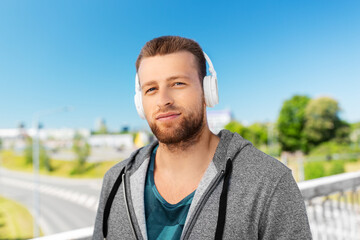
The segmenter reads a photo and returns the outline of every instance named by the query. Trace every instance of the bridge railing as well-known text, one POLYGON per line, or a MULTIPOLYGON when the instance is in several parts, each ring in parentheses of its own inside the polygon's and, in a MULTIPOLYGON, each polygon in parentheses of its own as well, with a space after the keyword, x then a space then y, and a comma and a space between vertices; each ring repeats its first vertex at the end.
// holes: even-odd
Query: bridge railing
POLYGON ((303 196, 306 206, 310 224, 314 240, 319 239, 333 239, 360 240, 360 172, 355 172, 351 173, 346 173, 305 181, 298 184, 303 196))
POLYGON ((91 240, 93 232, 93 227, 86 227, 88 228, 83 228, 69 231, 55 234, 37 238, 31 239, 34 240, 91 240))
MULTIPOLYGON (((342 240, 360 240, 360 172, 340 174, 311 180, 298 183, 304 199, 314 240, 321 239, 342 240)), ((38 238, 35 240, 71 240, 86 240, 91 239, 93 228, 90 227, 71 231, 38 238)))

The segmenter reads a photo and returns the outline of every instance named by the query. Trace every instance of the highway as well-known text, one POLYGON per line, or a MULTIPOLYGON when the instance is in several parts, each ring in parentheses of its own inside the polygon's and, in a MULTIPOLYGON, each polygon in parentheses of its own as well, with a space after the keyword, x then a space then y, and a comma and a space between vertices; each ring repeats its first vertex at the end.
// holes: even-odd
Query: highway
MULTIPOLYGON (((94 225, 99 196, 101 188, 101 179, 90 180, 84 179, 72 179, 44 176, 40 176, 40 186, 39 190, 40 198, 40 226, 44 235, 48 235, 77 229, 92 226, 94 225)), ((0 168, 0 195, 17 201, 26 206, 33 215, 33 202, 34 180, 33 174, 16 172, 0 168)))

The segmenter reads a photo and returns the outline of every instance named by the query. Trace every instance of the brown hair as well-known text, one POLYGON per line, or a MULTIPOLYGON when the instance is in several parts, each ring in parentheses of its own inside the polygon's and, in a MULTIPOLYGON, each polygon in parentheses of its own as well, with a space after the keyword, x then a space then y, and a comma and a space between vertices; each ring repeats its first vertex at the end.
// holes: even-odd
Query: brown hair
POLYGON ((206 61, 202 50, 199 44, 194 40, 177 36, 164 36, 155 38, 147 42, 141 50, 139 55, 136 61, 136 71, 138 71, 142 58, 150 57, 158 55, 164 55, 173 53, 181 51, 187 51, 193 54, 195 58, 198 68, 198 74, 202 84, 203 79, 206 75, 206 61))

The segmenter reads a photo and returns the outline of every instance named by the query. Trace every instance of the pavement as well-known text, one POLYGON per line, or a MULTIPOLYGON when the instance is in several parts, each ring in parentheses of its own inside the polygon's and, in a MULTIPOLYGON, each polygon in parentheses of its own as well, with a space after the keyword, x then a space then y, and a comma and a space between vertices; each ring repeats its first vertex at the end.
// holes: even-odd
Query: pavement
POLYGON ((73 179, 45 176, 40 176, 39 181, 39 185, 37 185, 33 174, 18 172, 0 168, 0 195, 17 201, 27 207, 34 217, 34 206, 33 195, 34 191, 38 192, 40 197, 40 217, 39 221, 41 229, 45 235, 53 234, 92 226, 94 225, 97 207, 101 189, 102 179, 73 179))

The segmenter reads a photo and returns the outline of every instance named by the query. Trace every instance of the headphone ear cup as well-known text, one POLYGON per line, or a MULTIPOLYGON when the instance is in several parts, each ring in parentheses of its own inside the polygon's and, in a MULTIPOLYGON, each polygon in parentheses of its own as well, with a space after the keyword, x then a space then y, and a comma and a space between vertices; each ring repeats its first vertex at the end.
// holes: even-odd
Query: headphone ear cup
POLYGON ((211 93, 212 105, 214 106, 218 104, 219 103, 218 86, 217 81, 217 77, 215 76, 211 76, 210 84, 211 88, 211 93))
POLYGON ((213 107, 217 104, 219 100, 218 95, 217 81, 216 77, 210 76, 205 76, 203 82, 204 96, 206 104, 209 107, 213 107))
POLYGON ((211 96, 209 96, 211 93, 210 80, 210 76, 205 76, 203 80, 203 84, 204 96, 206 104, 208 107, 212 107, 211 104, 211 96))
POLYGON ((142 103, 142 99, 141 92, 136 91, 136 93, 134 97, 135 104, 136 108, 137 111, 139 116, 143 119, 145 119, 145 116, 142 103))
POLYGON ((140 85, 138 75, 136 72, 135 79, 135 93, 134 100, 136 108, 137 111, 139 116, 143 119, 145 119, 145 116, 142 104, 142 97, 140 89, 140 85))

